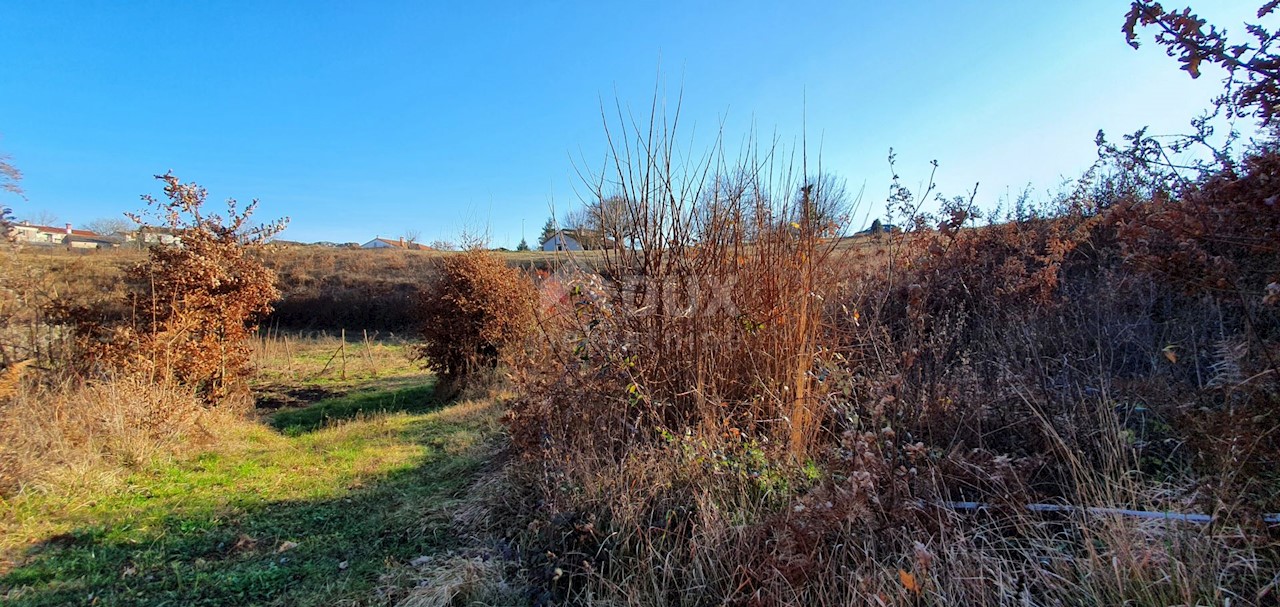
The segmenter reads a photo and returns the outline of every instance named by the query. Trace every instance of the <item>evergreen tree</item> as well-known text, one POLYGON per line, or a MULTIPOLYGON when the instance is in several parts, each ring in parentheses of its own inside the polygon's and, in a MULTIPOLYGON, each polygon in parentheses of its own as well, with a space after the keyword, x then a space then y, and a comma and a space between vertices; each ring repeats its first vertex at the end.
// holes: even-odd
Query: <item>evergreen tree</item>
POLYGON ((518 245, 516 251, 529 251, 530 248, 526 240, 523 237, 518 245))
POLYGON ((549 217, 543 228, 541 233, 540 242, 544 242, 553 236, 556 231, 556 226, 554 217, 549 217))

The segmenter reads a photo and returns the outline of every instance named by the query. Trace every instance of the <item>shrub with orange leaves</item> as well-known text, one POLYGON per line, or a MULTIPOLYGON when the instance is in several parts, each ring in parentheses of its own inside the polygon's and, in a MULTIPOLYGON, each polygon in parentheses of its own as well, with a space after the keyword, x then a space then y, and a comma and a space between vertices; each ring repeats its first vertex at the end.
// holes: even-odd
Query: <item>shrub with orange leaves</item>
POLYGON ((1118 226, 1120 243, 1129 262, 1155 274, 1188 293, 1205 294, 1228 300, 1260 301, 1268 295, 1269 285, 1280 280, 1280 149, 1272 148, 1245 157, 1239 170, 1229 168, 1221 171, 1179 197, 1160 196, 1150 200, 1130 200, 1112 210, 1108 219, 1118 226))
MULTIPOLYGON (((228 200, 226 216, 205 211, 207 190, 193 183, 184 183, 170 172, 156 177, 164 183, 165 200, 142 196, 162 224, 176 237, 175 243, 151 245, 146 260, 129 269, 131 318, 105 322, 88 310, 63 310, 73 321, 91 360, 123 371, 140 373, 156 382, 174 381, 194 387, 207 404, 217 404, 247 394, 246 378, 250 372, 248 340, 280 294, 275 285, 275 275, 254 256, 254 250, 284 228, 287 219, 257 226, 248 224, 258 201, 240 210, 235 200, 228 200)), ((131 216, 139 225, 145 225, 147 216, 131 216)))
POLYGON ((534 328, 537 293, 532 284, 519 270, 510 267, 496 254, 478 249, 441 258, 437 273, 421 292, 418 304, 419 331, 424 341, 418 351, 428 367, 450 382, 465 382, 476 373, 495 368, 534 328))

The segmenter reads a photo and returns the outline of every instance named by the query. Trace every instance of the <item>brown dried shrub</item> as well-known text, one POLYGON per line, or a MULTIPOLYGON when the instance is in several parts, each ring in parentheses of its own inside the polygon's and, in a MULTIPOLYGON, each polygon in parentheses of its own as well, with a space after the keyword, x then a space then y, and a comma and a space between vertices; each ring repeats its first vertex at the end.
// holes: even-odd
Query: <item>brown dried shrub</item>
POLYGON ((532 283, 518 270, 510 267, 495 253, 472 249, 462 254, 440 258, 438 272, 422 290, 418 303, 419 330, 424 342, 418 349, 427 366, 457 388, 484 371, 494 369, 519 347, 534 328, 537 294, 532 283))
MULTIPOLYGON (((809 359, 815 402, 827 417, 813 435, 811 476, 786 465, 788 451, 768 433, 751 435, 736 404, 719 400, 695 424, 647 429, 641 378, 664 361, 627 360, 646 340, 697 343, 704 354, 731 347, 735 334, 703 335, 684 317, 662 326, 673 335, 650 333, 656 323, 630 325, 606 276, 560 273, 547 281, 551 350, 513 410, 513 439, 538 461, 538 505, 524 539, 534 582, 559 599, 587 602, 602 596, 625 603, 682 602, 681 588, 697 586, 726 604, 843 604, 870 591, 911 604, 897 570, 914 571, 939 605, 945 597, 995 604, 1009 600, 1005 591, 966 582, 976 567, 1008 582, 1045 562, 1039 554, 1061 543, 1061 525, 1080 537, 1067 580, 1033 582, 1034 592, 1056 597, 1120 597, 1159 604, 1172 596, 1213 596, 1215 592, 1253 593, 1270 582, 1264 568, 1277 557, 1264 535, 1250 535, 1237 546, 1170 532, 1193 547, 1154 565, 1142 555, 1160 551, 1160 542, 1136 537, 1138 522, 1093 520, 1043 521, 1022 512, 1024 503, 1051 500, 1156 510, 1228 512, 1240 522, 1280 506, 1274 491, 1274 389, 1263 348, 1242 347, 1250 317, 1259 333, 1273 336, 1276 326, 1255 296, 1249 313, 1225 304, 1238 293, 1192 294, 1132 254, 1127 232, 1148 224, 1122 225, 1115 219, 1135 214, 1125 195, 1101 180, 1088 181, 1039 215, 989 226, 967 227, 963 200, 916 231, 891 236, 881 245, 844 251, 832 290, 823 292, 819 356, 809 359), (992 502, 998 513, 986 525, 939 507, 948 500, 992 502), (1104 574, 1114 560, 1131 563, 1149 583, 1139 593, 1104 574), (1224 572, 1222 559, 1262 564, 1229 580, 1201 583, 1224 572), (1201 577, 1169 581, 1169 567, 1195 569, 1201 577)), ((1236 250, 1239 267, 1271 261, 1256 248, 1236 250)), ((694 374, 683 376, 688 399, 705 384, 694 374)), ((655 402, 679 412, 678 392, 655 402)), ((665 250, 658 251, 672 264, 689 263, 665 250)), ((1155 201, 1151 213, 1170 213, 1155 201)))
POLYGON ((1107 218, 1119 227, 1119 242, 1128 261, 1187 293, 1211 295, 1225 302, 1241 298, 1237 303, 1257 307, 1271 292, 1269 286, 1280 281, 1280 149, 1267 149, 1246 157, 1239 168, 1226 168, 1176 198, 1166 195, 1147 200, 1128 200, 1112 209, 1107 218))
POLYGON ((1280 374, 1280 256, 1280 151, 1270 144, 1185 189, 1180 195, 1127 200, 1111 209, 1106 218, 1116 227, 1118 247, 1128 266, 1166 287, 1184 310, 1203 309, 1199 330, 1174 332, 1167 341, 1168 366, 1181 369, 1178 392, 1169 398, 1176 424, 1194 455, 1193 462, 1215 496, 1253 496, 1268 507, 1280 507, 1280 495, 1258 479, 1274 479, 1280 464, 1280 374))
MULTIPOLYGON (((251 370, 249 337, 256 331, 258 321, 271 310, 271 303, 279 297, 274 275, 253 253, 284 226, 284 220, 258 226, 249 225, 257 200, 240 211, 235 200, 228 200, 226 217, 204 210, 207 190, 193 183, 183 183, 169 172, 156 178, 164 181, 164 200, 143 196, 159 218, 180 241, 176 244, 150 246, 146 260, 127 270, 127 277, 133 288, 129 295, 130 317, 123 320, 105 319, 92 309, 67 305, 63 313, 74 321, 90 363, 130 373, 138 373, 157 383, 172 381, 193 387, 208 405, 241 398, 247 393, 246 379, 251 370)), ((144 217, 134 216, 135 221, 144 225, 144 217)))

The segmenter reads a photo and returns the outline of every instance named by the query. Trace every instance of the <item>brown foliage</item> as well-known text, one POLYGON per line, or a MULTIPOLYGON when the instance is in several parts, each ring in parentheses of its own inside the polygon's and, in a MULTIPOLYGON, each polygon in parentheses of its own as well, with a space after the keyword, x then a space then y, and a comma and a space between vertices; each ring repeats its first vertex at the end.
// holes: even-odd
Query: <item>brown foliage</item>
POLYGON ((1268 293, 1268 285, 1280 280, 1280 151, 1270 149, 1247 157, 1239 170, 1223 170, 1176 200, 1163 195, 1150 201, 1130 200, 1114 209, 1109 218, 1118 225, 1123 251, 1128 260, 1189 293, 1233 296, 1239 294, 1251 301, 1261 301, 1268 293))
MULTIPOLYGON (((1194 78, 1199 78, 1201 64, 1217 64, 1229 72, 1225 95, 1215 103, 1227 108, 1233 116, 1255 116, 1270 127, 1280 109, 1280 57, 1273 48, 1280 32, 1267 30, 1261 23, 1245 25, 1252 42, 1228 41, 1225 31, 1198 17, 1190 8, 1167 10, 1160 3, 1149 0, 1133 0, 1122 29, 1131 46, 1138 48, 1137 26, 1156 28, 1155 41, 1165 47, 1171 57, 1177 57, 1184 69, 1194 78)), ((1268 0, 1255 12, 1258 19, 1272 15, 1280 3, 1268 0)))
POLYGON ((674 128, 651 123, 622 125, 615 137, 610 173, 592 178, 592 221, 607 243, 598 272, 563 270, 543 283, 547 351, 526 366, 528 393, 512 410, 513 433, 530 447, 574 448, 619 456, 632 446, 690 432, 713 435, 731 432, 772 440, 797 463, 806 459, 820 432, 826 415, 814 370, 821 358, 822 308, 838 280, 832 254, 836 242, 823 239, 844 211, 833 177, 822 182, 768 164, 777 149, 748 149, 739 166, 727 165, 719 144, 701 160, 679 162, 674 128))
POLYGON ((165 201, 142 197, 181 241, 179 245, 152 245, 145 260, 126 271, 134 289, 128 298, 132 314, 127 320, 99 322, 91 310, 69 308, 66 313, 75 320, 91 360, 128 372, 138 372, 156 382, 173 380, 194 387, 206 403, 217 403, 245 393, 244 381, 250 370, 248 339, 280 293, 275 286, 275 275, 253 255, 253 250, 284 227, 283 221, 255 227, 248 224, 257 201, 240 211, 234 200, 229 200, 226 217, 204 211, 206 191, 197 185, 182 182, 170 173, 156 177, 164 182, 165 201))
POLYGON ((494 368, 523 343, 534 327, 534 312, 537 296, 532 284, 519 270, 510 267, 496 254, 480 250, 473 250, 439 259, 438 273, 424 288, 419 298, 418 315, 420 332, 425 343, 418 349, 428 367, 450 382, 464 382, 471 376, 484 370, 494 368))
POLYGON ((1280 309, 1276 306, 1280 265, 1280 152, 1268 147, 1244 158, 1240 172, 1227 168, 1175 199, 1159 197, 1149 201, 1129 201, 1114 208, 1107 218, 1117 226, 1119 244, 1127 263, 1180 294, 1188 307, 1209 308, 1212 312, 1208 334, 1171 343, 1170 363, 1194 369, 1195 378, 1187 377, 1187 390, 1177 397, 1179 425, 1188 431, 1187 439, 1201 467, 1220 476, 1221 491, 1233 491, 1234 482, 1280 467, 1280 449, 1273 437, 1280 429, 1280 309))

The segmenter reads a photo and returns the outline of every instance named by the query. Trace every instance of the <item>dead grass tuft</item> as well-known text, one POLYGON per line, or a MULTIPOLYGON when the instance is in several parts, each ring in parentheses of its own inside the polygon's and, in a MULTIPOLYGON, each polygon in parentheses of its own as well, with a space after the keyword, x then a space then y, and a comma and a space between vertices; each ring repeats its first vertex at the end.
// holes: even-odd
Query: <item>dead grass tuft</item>
POLYGON ((181 386, 156 384, 134 376, 81 384, 73 381, 51 386, 27 383, 0 411, 0 478, 6 493, 42 484, 65 475, 91 474, 95 470, 131 469, 157 458, 196 448, 215 439, 215 432, 229 413, 203 408, 192 390, 181 386))

